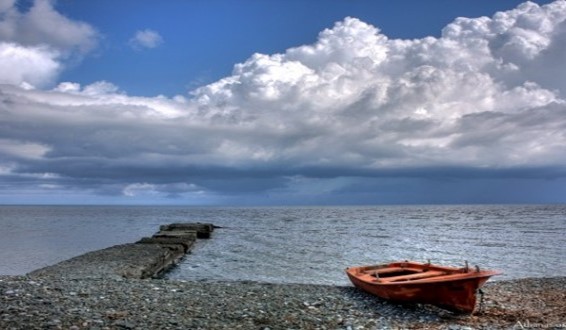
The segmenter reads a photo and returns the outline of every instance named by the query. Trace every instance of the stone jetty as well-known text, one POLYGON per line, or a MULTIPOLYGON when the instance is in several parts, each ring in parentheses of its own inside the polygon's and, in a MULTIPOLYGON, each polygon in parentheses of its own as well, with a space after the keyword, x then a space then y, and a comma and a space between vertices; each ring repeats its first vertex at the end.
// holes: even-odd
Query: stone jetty
POLYGON ((190 252, 197 239, 204 238, 210 238, 215 226, 207 223, 174 223, 167 225, 162 225, 157 233, 150 237, 144 237, 134 243, 123 244, 87 253, 29 273, 28 276, 70 278, 74 279, 89 278, 115 278, 142 279, 158 277, 164 272, 179 262, 186 254, 190 252))

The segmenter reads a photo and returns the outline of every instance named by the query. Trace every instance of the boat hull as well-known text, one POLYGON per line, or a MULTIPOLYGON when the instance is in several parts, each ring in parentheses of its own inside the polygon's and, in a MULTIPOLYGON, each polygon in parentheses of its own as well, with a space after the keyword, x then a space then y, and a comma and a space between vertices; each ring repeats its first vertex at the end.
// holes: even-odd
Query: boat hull
MULTIPOLYGON (((476 292, 490 277, 500 273, 493 271, 464 271, 459 269, 439 266, 437 267, 447 270, 443 274, 426 278, 411 280, 404 280, 402 276, 398 276, 398 281, 390 282, 374 277, 369 276, 359 269, 365 270, 369 267, 383 267, 379 269, 382 269, 392 264, 382 266, 373 266, 355 267, 347 269, 347 274, 353 284, 360 289, 379 297, 399 302, 406 302, 430 304, 455 312, 462 313, 472 313, 476 305, 476 292)), ((424 264, 412 263, 423 267, 424 264)), ((399 266, 397 262, 394 266, 399 266)), ((415 276, 410 274, 408 277, 415 276)))

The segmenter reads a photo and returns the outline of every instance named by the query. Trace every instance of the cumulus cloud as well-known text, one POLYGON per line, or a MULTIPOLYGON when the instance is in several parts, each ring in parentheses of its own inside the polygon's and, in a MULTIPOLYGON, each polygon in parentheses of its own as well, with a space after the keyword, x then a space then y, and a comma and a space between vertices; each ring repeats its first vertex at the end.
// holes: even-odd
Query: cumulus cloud
POLYGON ((145 29, 136 32, 134 36, 130 39, 129 43, 132 48, 137 49, 150 48, 155 48, 159 46, 163 43, 163 39, 161 35, 157 32, 153 30, 149 29, 145 29))
POLYGON ((47 45, 61 52, 69 53, 73 52, 86 53, 90 51, 96 47, 98 40, 98 34, 93 27, 85 23, 71 20, 57 12, 53 7, 54 0, 35 0, 33 6, 25 13, 20 12, 15 5, 15 1, 3 1, 0 5, 0 40, 13 42, 28 46, 47 45))
POLYGON ((53 2, 48 0, 36 0, 29 10, 24 13, 20 12, 16 6, 16 1, 4 0, 0 2, 0 83, 20 85, 31 87, 44 87, 54 83, 64 66, 66 60, 79 58, 96 47, 98 36, 97 32, 88 24, 71 20, 58 13, 53 7, 53 2))
POLYGON ((195 91, 194 97, 201 110, 216 121, 263 129, 271 135, 279 133, 277 149, 271 146, 273 139, 261 139, 251 147, 247 141, 242 145, 234 142, 232 148, 247 160, 259 152, 288 163, 315 166, 344 166, 368 169, 398 167, 447 165, 456 166, 515 166, 521 164, 562 164, 564 160, 559 144, 547 142, 564 139, 562 131, 545 132, 554 120, 563 124, 564 104, 563 75, 539 76, 526 68, 549 66, 547 70, 563 70, 557 59, 565 59, 563 26, 566 15, 566 1, 558 1, 542 7, 532 3, 526 3, 511 11, 496 14, 493 18, 457 19, 443 30, 442 37, 413 40, 389 39, 376 28, 355 18, 349 18, 322 32, 315 44, 290 49, 284 54, 267 55, 257 54, 244 63, 236 65, 233 75, 195 91), (487 125, 493 120, 483 118, 499 119, 498 125, 487 125), (530 127, 518 129, 520 121, 530 127), (549 141, 541 141, 546 134, 549 141))
POLYGON ((459 18, 444 28, 441 37, 410 40, 390 39, 373 26, 354 18, 347 18, 321 33, 314 44, 292 48, 281 54, 254 54, 245 62, 235 65, 232 75, 192 91, 190 97, 148 98, 129 96, 107 81, 85 86, 70 82, 61 84, 52 90, 30 90, 15 86, 3 86, 0 90, 0 139, 9 146, 24 145, 35 151, 32 158, 13 153, 14 147, 0 148, 2 176, 52 185, 82 186, 100 193, 119 194, 132 197, 170 191, 176 196, 197 193, 212 196, 238 194, 278 194, 282 196, 313 194, 312 187, 324 194, 358 191, 361 195, 390 185, 389 178, 416 178, 411 187, 424 194, 426 190, 417 188, 421 181, 473 177, 484 181, 508 177, 539 179, 562 178, 566 177, 566 90, 563 60, 566 56, 566 1, 559 0, 543 6, 527 2, 512 10, 481 18, 459 18), (57 175, 44 177, 45 172, 57 175))
POLYGON ((35 86, 44 86, 54 81, 61 69, 61 65, 58 60, 59 53, 48 48, 40 46, 36 47, 27 47, 12 43, 0 42, 0 83, 17 85, 26 83, 35 86))

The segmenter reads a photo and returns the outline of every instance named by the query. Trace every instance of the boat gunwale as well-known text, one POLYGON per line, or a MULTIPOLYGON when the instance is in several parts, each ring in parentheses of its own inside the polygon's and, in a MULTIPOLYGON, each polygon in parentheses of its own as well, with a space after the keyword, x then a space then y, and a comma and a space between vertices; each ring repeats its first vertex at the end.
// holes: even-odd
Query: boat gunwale
MULTIPOLYGON (((454 272, 450 274, 444 274, 425 278, 404 280, 400 279, 393 281, 380 281, 380 279, 375 277, 370 274, 363 274, 363 270, 384 269, 403 263, 396 262, 389 264, 360 266, 347 268, 346 272, 350 275, 370 285, 379 286, 419 285, 436 283, 460 281, 479 278, 484 278, 502 274, 502 272, 495 270, 465 271, 465 268, 460 268, 444 266, 439 266, 428 264, 424 264, 412 262, 406 262, 407 265, 427 266, 431 268, 431 270, 446 270, 444 271, 454 272)), ((382 278, 387 280, 387 277, 382 278)))

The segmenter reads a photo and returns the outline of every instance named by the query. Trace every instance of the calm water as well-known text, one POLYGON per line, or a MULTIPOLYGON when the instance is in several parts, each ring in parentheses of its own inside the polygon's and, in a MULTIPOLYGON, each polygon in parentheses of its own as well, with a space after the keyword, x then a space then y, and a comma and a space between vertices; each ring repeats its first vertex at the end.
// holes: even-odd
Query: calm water
POLYGON ((461 266, 466 259, 472 265, 502 270, 506 273, 497 279, 551 276, 566 276, 566 264, 562 261, 566 254, 566 205, 495 206, 389 206, 367 207, 282 207, 248 208, 138 207, 64 206, 0 206, 0 274, 21 274, 93 250, 117 244, 132 242, 154 233, 160 225, 173 222, 210 222, 225 227, 216 231, 211 240, 199 240, 195 249, 168 277, 174 279, 209 280, 250 280, 274 282, 334 284, 348 284, 342 269, 348 266, 402 259, 422 260, 461 266))

